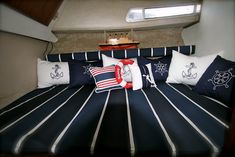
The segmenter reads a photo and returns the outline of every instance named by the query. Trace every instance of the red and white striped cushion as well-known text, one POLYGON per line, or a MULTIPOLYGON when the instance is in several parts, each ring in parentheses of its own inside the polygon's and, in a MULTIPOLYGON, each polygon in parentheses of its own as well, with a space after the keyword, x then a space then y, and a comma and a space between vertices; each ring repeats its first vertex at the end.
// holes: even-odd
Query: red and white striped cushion
POLYGON ((116 80, 115 75, 115 66, 108 66, 104 67, 92 67, 89 69, 95 81, 97 87, 95 91, 98 93, 115 89, 119 89, 122 88, 118 83, 116 80))

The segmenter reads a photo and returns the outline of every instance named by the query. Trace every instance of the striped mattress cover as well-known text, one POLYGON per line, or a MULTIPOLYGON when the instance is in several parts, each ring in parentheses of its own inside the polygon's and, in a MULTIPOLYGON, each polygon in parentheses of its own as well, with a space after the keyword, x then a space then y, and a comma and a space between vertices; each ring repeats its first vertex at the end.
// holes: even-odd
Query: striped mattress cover
POLYGON ((224 141, 225 135, 228 129, 228 121, 231 114, 231 109, 219 102, 210 98, 199 95, 193 91, 187 86, 180 84, 168 84, 163 82, 159 82, 156 87, 148 88, 136 91, 122 89, 105 92, 99 94, 94 92, 95 86, 81 86, 80 88, 70 89, 65 85, 56 86, 32 91, 1 110, 0 115, 0 154, 48 154, 63 155, 74 154, 82 156, 217 156, 222 149, 224 141))

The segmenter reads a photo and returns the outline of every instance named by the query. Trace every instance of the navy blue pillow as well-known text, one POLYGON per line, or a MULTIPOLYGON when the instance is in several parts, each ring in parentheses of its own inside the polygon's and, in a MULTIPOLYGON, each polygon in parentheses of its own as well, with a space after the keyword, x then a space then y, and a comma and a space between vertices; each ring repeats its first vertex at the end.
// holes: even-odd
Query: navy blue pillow
POLYGON ((149 63, 151 63, 151 66, 153 75, 155 82, 160 81, 165 81, 167 79, 168 75, 169 68, 171 61, 172 56, 164 56, 164 57, 156 59, 147 59, 143 57, 137 57, 138 64, 141 65, 145 65, 149 63))
POLYGON ((229 106, 234 102, 234 98, 235 74, 235 62, 230 61, 222 58, 223 57, 217 56, 201 77, 196 85, 193 89, 195 91, 199 93, 200 94, 206 95, 210 97, 212 97, 223 102, 229 106))
POLYGON ((71 61, 70 63, 69 61, 70 78, 70 83, 69 87, 72 88, 74 88, 82 85, 89 84, 93 84, 95 83, 93 78, 89 70, 90 67, 102 67, 102 61, 94 62, 76 61, 71 61))

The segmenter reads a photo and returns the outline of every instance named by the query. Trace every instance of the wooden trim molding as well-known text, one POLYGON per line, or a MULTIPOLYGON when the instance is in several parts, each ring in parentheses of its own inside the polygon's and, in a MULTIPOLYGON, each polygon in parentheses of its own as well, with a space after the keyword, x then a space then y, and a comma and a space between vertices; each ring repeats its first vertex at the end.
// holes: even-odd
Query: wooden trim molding
POLYGON ((56 14, 58 9, 62 3, 64 1, 62 0, 3 0, 4 3, 12 8, 29 17, 47 26, 49 25, 49 24, 56 14))

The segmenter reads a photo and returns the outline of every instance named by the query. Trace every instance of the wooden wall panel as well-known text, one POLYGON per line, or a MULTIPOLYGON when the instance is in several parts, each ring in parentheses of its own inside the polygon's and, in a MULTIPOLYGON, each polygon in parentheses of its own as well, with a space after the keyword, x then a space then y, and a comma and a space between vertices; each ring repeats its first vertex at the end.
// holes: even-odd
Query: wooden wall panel
POLYGON ((45 25, 49 25, 49 24, 53 18, 55 16, 58 9, 63 1, 64 0, 3 0, 3 2, 14 9, 31 18, 45 25))

